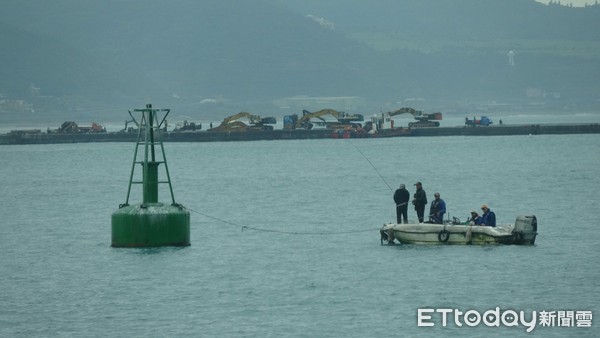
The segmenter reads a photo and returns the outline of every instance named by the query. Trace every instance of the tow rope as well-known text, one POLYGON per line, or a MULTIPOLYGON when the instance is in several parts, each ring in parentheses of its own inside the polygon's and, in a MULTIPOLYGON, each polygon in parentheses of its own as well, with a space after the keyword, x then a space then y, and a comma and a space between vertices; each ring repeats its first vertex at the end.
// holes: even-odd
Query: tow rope
POLYGON ((198 211, 189 208, 185 208, 189 211, 220 222, 228 225, 240 228, 242 232, 247 229, 262 232, 277 233, 295 235, 326 235, 349 234, 374 231, 379 230, 379 228, 371 228, 359 230, 335 231, 321 231, 313 232, 295 231, 291 231, 272 229, 261 228, 252 226, 244 225, 229 221, 198 211))

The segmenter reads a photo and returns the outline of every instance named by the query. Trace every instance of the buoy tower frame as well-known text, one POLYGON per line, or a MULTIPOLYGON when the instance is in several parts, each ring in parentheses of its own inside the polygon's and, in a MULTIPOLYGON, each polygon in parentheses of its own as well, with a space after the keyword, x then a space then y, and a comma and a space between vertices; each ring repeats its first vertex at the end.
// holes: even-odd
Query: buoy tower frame
POLYGON ((146 247, 169 246, 190 246, 190 234, 189 227, 190 213, 180 204, 176 203, 170 177, 162 138, 160 134, 170 110, 166 109, 154 109, 150 103, 144 109, 134 109, 134 113, 141 113, 139 123, 130 110, 129 113, 138 128, 138 135, 130 174, 126 200, 112 216, 112 247, 146 247), (134 184, 142 184, 142 204, 129 205, 131 189, 134 184), (158 201, 159 190, 158 184, 168 184, 171 200, 170 206, 158 201), (136 166, 141 164, 142 170, 141 180, 134 180, 136 166), (159 180, 159 168, 162 163, 166 176, 166 180, 159 180), (143 146, 143 159, 138 159, 139 146, 143 146), (162 158, 158 158, 155 146, 159 144, 162 158), (164 115, 160 121, 158 115, 161 111, 164 115))

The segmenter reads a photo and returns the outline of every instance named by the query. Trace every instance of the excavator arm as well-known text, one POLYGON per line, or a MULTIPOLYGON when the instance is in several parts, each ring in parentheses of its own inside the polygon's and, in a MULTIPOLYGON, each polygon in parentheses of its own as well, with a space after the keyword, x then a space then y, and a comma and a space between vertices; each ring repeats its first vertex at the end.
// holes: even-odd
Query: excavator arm
POLYGON ((316 112, 310 112, 306 110, 303 110, 303 116, 297 120, 296 124, 296 128, 302 128, 309 129, 313 126, 310 121, 311 119, 316 118, 322 121, 322 123, 327 123, 323 116, 330 115, 336 119, 338 123, 346 124, 350 124, 350 122, 360 121, 364 121, 364 116, 360 114, 348 114, 344 112, 340 112, 332 109, 323 109, 316 112))
POLYGON ((412 108, 400 108, 400 109, 390 112, 386 112, 385 114, 386 118, 387 118, 398 115, 405 114, 409 114, 415 116, 422 114, 422 111, 418 111, 412 108))
POLYGON ((261 118, 257 115, 254 115, 250 113, 246 112, 241 112, 227 117, 222 121, 221 125, 230 123, 230 122, 238 120, 238 119, 246 117, 246 119, 247 117, 250 121, 261 118))
POLYGON ((437 121, 442 119, 442 114, 438 112, 434 113, 425 113, 422 111, 411 108, 401 108, 391 112, 384 113, 384 117, 388 122, 392 116, 404 114, 410 114, 419 122, 409 123, 409 127, 437 127, 440 125, 437 121))
POLYGON ((219 126, 209 129, 209 131, 245 131, 251 129, 271 130, 274 128, 271 126, 267 126, 267 124, 275 124, 277 120, 273 117, 262 118, 258 115, 253 114, 246 112, 241 112, 236 114, 226 117, 219 126), (241 121, 237 121, 242 118, 247 118, 250 124, 248 125, 241 121))

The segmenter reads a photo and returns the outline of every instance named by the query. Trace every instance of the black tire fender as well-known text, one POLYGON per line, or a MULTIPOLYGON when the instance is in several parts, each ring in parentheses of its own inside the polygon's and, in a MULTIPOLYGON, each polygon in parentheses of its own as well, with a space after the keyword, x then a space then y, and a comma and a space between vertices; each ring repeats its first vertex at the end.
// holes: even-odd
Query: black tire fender
POLYGON ((449 240, 450 233, 448 230, 444 229, 438 233, 438 238, 439 242, 445 243, 446 242, 449 240))

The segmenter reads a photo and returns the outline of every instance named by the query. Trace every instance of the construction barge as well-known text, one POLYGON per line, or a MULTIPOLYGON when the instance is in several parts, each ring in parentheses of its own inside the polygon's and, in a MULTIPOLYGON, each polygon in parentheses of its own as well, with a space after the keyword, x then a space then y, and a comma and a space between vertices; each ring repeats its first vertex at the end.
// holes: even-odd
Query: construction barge
MULTIPOLYGON (((240 112, 227 117, 217 126, 210 125, 210 129, 202 131, 202 124, 189 123, 185 121, 181 124, 177 123, 175 129, 167 131, 167 121, 161 121, 161 142, 214 142, 276 140, 378 138, 421 136, 482 136, 560 134, 581 134, 600 133, 600 124, 537 124, 517 125, 503 124, 501 120, 499 125, 493 125, 492 119, 487 116, 465 118, 465 126, 447 127, 440 127, 440 121, 443 117, 441 112, 429 113, 405 107, 396 110, 374 115, 367 122, 362 114, 351 114, 330 109, 324 109, 313 112, 303 110, 301 115, 297 114, 283 116, 283 129, 274 129, 277 120, 273 117, 264 117, 246 112, 240 112), (415 121, 409 123, 407 128, 395 126, 394 116, 411 115, 415 121)), ((45 133, 38 129, 26 130, 15 130, 0 136, 0 144, 42 144, 104 142, 135 142, 143 126, 129 111, 131 119, 125 122, 125 128, 117 132, 108 132, 100 124, 94 123, 90 126, 80 126, 73 121, 66 121, 57 129, 48 129, 45 133)))
MULTIPOLYGON (((241 141, 280 140, 366 138, 456 136, 495 136, 518 135, 571 134, 600 134, 600 124, 596 123, 590 124, 538 124, 512 125, 508 124, 482 127, 459 126, 453 127, 434 127, 424 128, 420 127, 381 129, 374 133, 353 129, 342 129, 336 130, 316 128, 312 129, 285 129, 263 130, 225 131, 170 131, 162 133, 162 142, 218 142, 241 141)), ((138 131, 120 132, 80 133, 51 133, 24 131, 13 131, 6 134, 0 134, 0 145, 45 144, 107 142, 133 142, 137 139, 138 131)))

